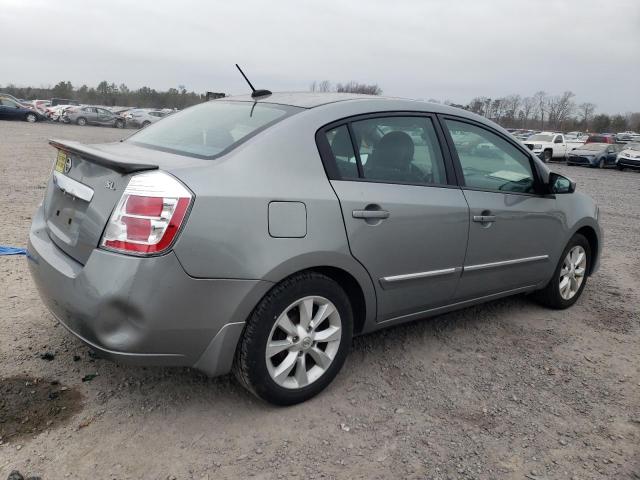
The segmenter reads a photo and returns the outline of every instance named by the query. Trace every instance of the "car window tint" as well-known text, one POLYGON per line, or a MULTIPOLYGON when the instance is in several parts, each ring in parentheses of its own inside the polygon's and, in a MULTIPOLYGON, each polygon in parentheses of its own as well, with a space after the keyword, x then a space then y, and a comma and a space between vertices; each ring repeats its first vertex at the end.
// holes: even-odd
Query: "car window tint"
POLYGON ((203 103, 189 108, 168 117, 162 122, 157 122, 131 136, 127 141, 144 147, 157 149, 169 152, 206 158, 212 158, 231 149, 239 142, 252 135, 301 110, 297 107, 274 104, 247 102, 221 101, 216 100, 203 103))
POLYGON ((352 127, 362 166, 365 179, 395 183, 436 184, 446 184, 446 176, 443 157, 431 118, 417 116, 395 117, 381 117, 353 122, 352 127))
POLYGON ((326 137, 332 151, 341 178, 348 179, 358 178, 358 173, 357 162, 353 147, 347 126, 343 125, 326 132, 326 137))
POLYGON ((494 190, 508 192, 530 193, 534 191, 534 179, 530 159, 514 146, 499 136, 485 129, 467 123, 450 120, 445 121, 453 140, 461 165, 466 186, 486 190, 494 190))

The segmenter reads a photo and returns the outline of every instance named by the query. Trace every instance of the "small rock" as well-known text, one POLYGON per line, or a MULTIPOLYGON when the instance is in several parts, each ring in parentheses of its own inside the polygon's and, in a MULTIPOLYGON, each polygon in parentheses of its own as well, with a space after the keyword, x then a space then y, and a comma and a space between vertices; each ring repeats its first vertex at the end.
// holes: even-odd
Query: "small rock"
POLYGON ((243 454, 237 457, 238 462, 239 461, 245 460, 248 456, 247 454, 243 454))
POLYGON ((342 424, 341 422, 340 427, 343 431, 348 432, 350 431, 350 427, 347 425, 343 423, 342 424))
POLYGON ((46 352, 40 355, 41 360, 42 359, 48 361, 52 361, 55 357, 56 356, 52 353, 50 352, 46 352))
POLYGON ((95 378, 97 377, 97 373, 91 373, 93 374, 88 374, 83 377, 82 378, 82 382, 86 382, 91 381, 95 378))
POLYGON ((396 414, 404 414, 405 412, 406 411, 402 408, 397 408, 395 411, 396 414))
POLYGON ((22 445, 17 445, 16 448, 17 452, 18 451, 22 449, 22 445))
POLYGON ((73 361, 76 362, 81 360, 81 357, 78 355, 73 355, 73 361))
POLYGON ((559 442, 562 446, 565 446, 569 443, 566 440, 562 439, 560 439, 559 442))
POLYGON ((18 471, 16 470, 12 470, 14 471, 11 471, 7 479, 8 480, 24 480, 24 478, 22 474, 18 471))

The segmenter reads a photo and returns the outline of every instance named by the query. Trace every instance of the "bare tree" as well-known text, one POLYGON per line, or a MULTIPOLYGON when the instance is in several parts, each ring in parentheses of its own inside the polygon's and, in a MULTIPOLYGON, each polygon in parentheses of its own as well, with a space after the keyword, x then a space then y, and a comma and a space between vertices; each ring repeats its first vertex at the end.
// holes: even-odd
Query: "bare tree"
POLYGON ((332 89, 332 85, 330 81, 328 80, 323 80, 318 82, 316 81, 312 82, 310 89, 311 92, 330 92, 332 89))
POLYGON ((579 105, 579 111, 584 126, 583 128, 588 131, 590 121, 592 117, 596 107, 593 103, 586 102, 579 105))
POLYGON ((355 81, 351 81, 345 84, 339 83, 336 86, 336 92, 356 93, 372 95, 382 95, 382 89, 376 84, 368 84, 360 83, 355 81))
POLYGON ((538 91, 533 96, 535 103, 535 112, 536 116, 539 115, 540 119, 540 129, 543 130, 544 128, 544 117, 547 110, 547 96, 546 92, 542 91, 538 91))
POLYGON ((521 96, 516 94, 506 96, 502 100, 505 121, 511 124, 511 126, 515 125, 516 116, 522 100, 521 96))
POLYGON ((563 124, 571 113, 573 112, 575 105, 572 99, 575 95, 570 91, 565 91, 562 95, 551 97, 549 97, 547 102, 549 126, 555 129, 562 129, 563 124))
POLYGON ((536 103, 536 99, 532 97, 525 97, 522 101, 522 105, 519 117, 522 121, 522 128, 526 127, 530 117, 535 115, 536 103))
POLYGON ((474 97, 468 105, 467 108, 470 111, 477 114, 481 115, 483 114, 484 100, 482 97, 474 97))

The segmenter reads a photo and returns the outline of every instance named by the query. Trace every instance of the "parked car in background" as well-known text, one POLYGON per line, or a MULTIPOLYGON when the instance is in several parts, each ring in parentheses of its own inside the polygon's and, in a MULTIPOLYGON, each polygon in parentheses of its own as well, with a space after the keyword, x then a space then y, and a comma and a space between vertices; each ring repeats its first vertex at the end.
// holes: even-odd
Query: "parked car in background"
POLYGON ((619 152, 616 163, 617 169, 624 170, 625 168, 640 169, 640 143, 631 142, 623 146, 623 150, 619 152))
POLYGON ((19 99, 12 95, 7 93, 0 92, 0 97, 8 98, 18 104, 26 108, 30 108, 31 106, 28 101, 25 101, 21 99, 19 99))
POLYGON ((68 99, 56 98, 52 98, 50 101, 53 107, 61 105, 71 105, 78 106, 81 104, 77 101, 68 99))
POLYGON ((95 106, 82 106, 80 107, 70 107, 65 110, 63 121, 67 121, 81 126, 88 125, 97 125, 110 126, 118 128, 125 128, 125 120, 118 115, 104 108, 95 106))
POLYGON ((611 135, 605 134, 591 134, 587 139, 585 143, 602 143, 615 144, 615 137, 611 135))
POLYGON ((164 112, 159 110, 151 110, 137 109, 129 112, 125 114, 127 124, 136 127, 141 127, 143 128, 153 123, 154 123, 168 115, 168 112, 164 112))
POLYGON ((44 113, 49 120, 56 121, 64 121, 64 114, 67 109, 71 108, 75 108, 75 106, 67 105, 58 105, 56 106, 50 106, 46 108, 44 113))
POLYGON ((570 148, 567 144, 563 134, 550 132, 543 132, 530 136, 524 143, 531 151, 546 163, 554 159, 565 159, 570 148))
POLYGON ((618 154, 621 150, 621 146, 616 144, 600 143, 587 143, 573 150, 568 154, 567 161, 567 165, 580 165, 603 168, 606 166, 615 165, 618 154))
POLYGON ((348 94, 276 93, 257 98, 248 95, 204 102, 139 131, 122 142, 94 145, 52 140, 57 155, 42 203, 34 214, 28 242, 28 265, 43 302, 67 329, 104 356, 130 363, 192 366, 212 376, 234 372, 248 390, 263 399, 283 406, 301 402, 321 392, 341 370, 354 336, 518 293, 533 293, 542 304, 555 309, 568 308, 578 300, 590 276, 597 271, 602 244, 597 204, 566 177, 552 172, 524 146, 496 124, 470 112, 440 104, 348 94))
POLYGON ((616 142, 621 143, 627 143, 633 141, 635 135, 638 135, 634 133, 636 132, 626 131, 628 132, 623 132, 616 134, 615 138, 616 142))
POLYGON ((32 123, 47 119, 44 115, 37 111, 33 108, 29 108, 9 97, 0 95, 0 119, 7 120, 23 120, 32 123))

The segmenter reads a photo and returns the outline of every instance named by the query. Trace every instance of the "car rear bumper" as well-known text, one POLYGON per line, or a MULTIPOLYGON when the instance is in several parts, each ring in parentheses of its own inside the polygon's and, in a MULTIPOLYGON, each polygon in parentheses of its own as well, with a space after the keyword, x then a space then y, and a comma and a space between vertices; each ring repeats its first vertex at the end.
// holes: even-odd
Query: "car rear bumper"
POLYGON ((157 257, 140 258, 95 249, 84 266, 77 262, 61 250, 50 240, 46 231, 41 207, 35 215, 29 237, 28 262, 31 273, 43 302, 59 322, 82 341, 109 358, 126 363, 139 365, 194 366, 211 375, 227 373, 231 366, 235 349, 246 319, 255 305, 271 286, 270 282, 254 280, 214 279, 198 279, 187 275, 173 252, 157 257))

